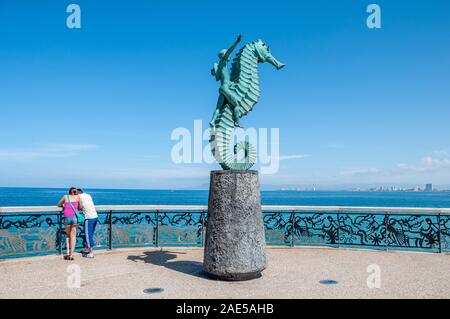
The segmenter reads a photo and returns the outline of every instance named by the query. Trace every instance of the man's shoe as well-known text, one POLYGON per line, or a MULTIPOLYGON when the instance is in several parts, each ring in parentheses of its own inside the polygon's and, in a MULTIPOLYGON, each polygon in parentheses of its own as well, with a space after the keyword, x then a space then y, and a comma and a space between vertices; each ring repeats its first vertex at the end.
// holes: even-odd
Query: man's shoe
POLYGON ((89 254, 84 255, 84 257, 89 258, 94 258, 94 257, 93 253, 87 253, 89 254))

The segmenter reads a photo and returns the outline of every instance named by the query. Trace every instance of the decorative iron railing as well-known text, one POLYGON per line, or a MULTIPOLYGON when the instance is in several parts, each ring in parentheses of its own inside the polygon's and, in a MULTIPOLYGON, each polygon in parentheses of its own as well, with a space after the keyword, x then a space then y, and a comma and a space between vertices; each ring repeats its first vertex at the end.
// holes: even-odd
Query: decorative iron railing
MULTIPOLYGON (((450 209, 367 207, 316 207, 294 206, 263 206, 263 216, 267 246, 310 246, 355 247, 388 250, 411 250, 433 252, 450 252, 450 209)), ((126 247, 193 246, 202 247, 204 242, 207 214, 207 206, 98 206, 99 220, 95 235, 95 239, 98 249, 109 249, 126 247)), ((2 207, 0 211, 0 258, 4 258, 63 253, 65 246, 64 231, 60 209, 56 207, 2 207)), ((83 248, 84 229, 81 225, 78 232, 77 247, 83 248)))

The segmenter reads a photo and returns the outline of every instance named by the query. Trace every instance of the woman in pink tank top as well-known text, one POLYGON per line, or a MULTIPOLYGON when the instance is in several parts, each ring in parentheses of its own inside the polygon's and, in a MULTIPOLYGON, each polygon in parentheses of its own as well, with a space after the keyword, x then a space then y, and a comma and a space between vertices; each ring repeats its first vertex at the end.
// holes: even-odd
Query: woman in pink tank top
POLYGON ((66 237, 66 247, 67 253, 64 257, 64 259, 69 260, 74 260, 73 256, 76 246, 76 238, 78 223, 75 211, 82 210, 82 206, 76 188, 73 187, 69 189, 69 194, 62 197, 58 204, 58 206, 63 208, 63 222, 65 227, 66 237))

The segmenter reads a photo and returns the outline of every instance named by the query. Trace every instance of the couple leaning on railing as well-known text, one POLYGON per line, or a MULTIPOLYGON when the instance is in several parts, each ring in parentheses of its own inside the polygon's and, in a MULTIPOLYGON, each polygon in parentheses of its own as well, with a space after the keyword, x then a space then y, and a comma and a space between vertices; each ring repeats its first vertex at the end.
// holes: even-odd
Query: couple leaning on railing
POLYGON ((77 230, 77 226, 84 224, 85 233, 84 244, 85 249, 82 253, 83 257, 93 258, 94 236, 95 228, 98 221, 98 217, 96 209, 91 196, 83 191, 83 190, 73 187, 69 189, 68 195, 64 195, 59 202, 58 206, 63 208, 63 222, 66 234, 66 255, 64 255, 64 260, 74 260, 74 254, 76 246, 77 230))

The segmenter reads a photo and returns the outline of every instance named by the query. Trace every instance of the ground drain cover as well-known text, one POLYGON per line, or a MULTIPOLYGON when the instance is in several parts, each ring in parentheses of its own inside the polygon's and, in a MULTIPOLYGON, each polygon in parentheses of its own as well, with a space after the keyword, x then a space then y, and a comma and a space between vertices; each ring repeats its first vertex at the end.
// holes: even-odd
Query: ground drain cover
POLYGON ((151 294, 160 293, 164 291, 164 289, 160 288, 146 288, 148 289, 144 289, 144 293, 151 294))
POLYGON ((333 284, 337 284, 338 282, 334 280, 321 280, 320 283, 322 284, 329 285, 333 284))

